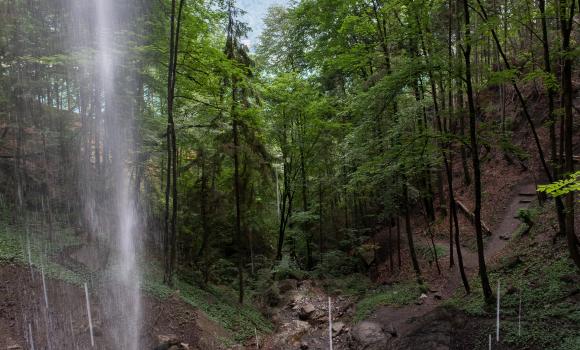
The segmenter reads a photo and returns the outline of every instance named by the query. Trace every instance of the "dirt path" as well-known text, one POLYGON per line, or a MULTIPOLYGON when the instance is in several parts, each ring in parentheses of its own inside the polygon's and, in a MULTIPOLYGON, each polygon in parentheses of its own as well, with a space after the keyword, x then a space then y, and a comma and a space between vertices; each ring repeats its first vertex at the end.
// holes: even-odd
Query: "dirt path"
MULTIPOLYGON (((420 305, 414 304, 401 307, 385 306, 375 311, 368 320, 379 324, 385 329, 395 329, 399 339, 408 334, 415 332, 420 323, 416 321, 423 318, 452 296, 458 288, 463 288, 457 265, 445 275, 435 280, 429 281, 430 292, 420 305)), ((527 208, 535 197, 535 184, 524 183, 514 188, 512 199, 507 207, 499 224, 494 228, 492 236, 485 239, 485 255, 488 266, 496 262, 512 235, 521 223, 517 218, 518 209, 527 208)), ((478 273, 478 262, 477 253, 463 246, 462 249, 464 264, 468 276, 473 277, 478 273)), ((440 241, 439 244, 447 245, 448 241, 440 241)), ((441 266, 445 266, 448 261, 443 261, 441 266)))

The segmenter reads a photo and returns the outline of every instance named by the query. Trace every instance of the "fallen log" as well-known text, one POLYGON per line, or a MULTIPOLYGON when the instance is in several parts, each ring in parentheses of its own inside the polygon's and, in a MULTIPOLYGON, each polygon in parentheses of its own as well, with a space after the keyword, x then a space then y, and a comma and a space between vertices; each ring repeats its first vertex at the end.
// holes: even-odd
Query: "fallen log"
MULTIPOLYGON (((468 209, 464 204, 457 200, 456 199, 456 204, 457 206, 460 210, 468 219, 472 224, 475 224, 475 217, 474 213, 469 210, 468 209)), ((488 226, 482 220, 481 223, 483 232, 487 235, 490 236, 492 235, 492 232, 488 226)))

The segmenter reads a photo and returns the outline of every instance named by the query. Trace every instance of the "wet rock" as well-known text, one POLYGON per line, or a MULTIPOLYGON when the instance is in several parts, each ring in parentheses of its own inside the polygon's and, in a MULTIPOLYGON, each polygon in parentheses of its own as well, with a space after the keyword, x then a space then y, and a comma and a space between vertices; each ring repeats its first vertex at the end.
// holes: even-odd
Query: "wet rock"
POLYGON ((307 303, 300 308, 299 316, 301 320, 306 320, 310 318, 316 310, 316 309, 312 304, 308 303, 307 303))
POLYGON ((389 341, 392 337, 391 332, 386 332, 380 324, 369 321, 363 321, 353 327, 352 332, 353 341, 355 342, 355 348, 359 349, 374 350, 381 350, 386 348, 389 341))

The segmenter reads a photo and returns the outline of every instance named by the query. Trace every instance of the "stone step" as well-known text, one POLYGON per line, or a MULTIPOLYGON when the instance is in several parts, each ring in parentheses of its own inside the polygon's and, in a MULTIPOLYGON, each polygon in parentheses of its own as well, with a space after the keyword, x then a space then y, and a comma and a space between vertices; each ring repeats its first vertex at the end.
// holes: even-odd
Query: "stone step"
POLYGON ((517 195, 527 197, 536 196, 536 193, 520 193, 517 195))
POLYGON ((533 201, 530 199, 522 199, 518 202, 521 203, 530 203, 533 201))

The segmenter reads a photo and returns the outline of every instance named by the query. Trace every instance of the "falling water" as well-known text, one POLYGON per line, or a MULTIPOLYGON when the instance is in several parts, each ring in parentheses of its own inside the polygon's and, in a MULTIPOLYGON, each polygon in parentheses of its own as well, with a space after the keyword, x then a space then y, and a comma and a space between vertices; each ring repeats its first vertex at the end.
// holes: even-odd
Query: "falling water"
POLYGON ((131 181, 131 169, 134 131, 133 124, 135 110, 131 93, 135 79, 131 68, 134 64, 127 49, 131 30, 134 7, 132 2, 109 0, 69 0, 77 19, 78 34, 72 34, 71 46, 86 51, 89 57, 81 66, 81 71, 91 72, 80 76, 90 80, 80 84, 93 85, 98 98, 93 100, 96 130, 100 137, 95 141, 90 141, 83 151, 85 160, 81 167, 81 187, 85 219, 89 233, 96 236, 100 245, 104 245, 110 252, 107 265, 108 277, 99 291, 106 295, 102 298, 105 315, 104 326, 110 331, 117 348, 127 350, 136 350, 141 348, 139 343, 141 311, 140 294, 140 273, 137 265, 138 247, 136 243, 136 214, 131 181), (87 40, 92 43, 88 47, 83 43, 87 40), (86 23, 87 13, 91 16, 86 23))

